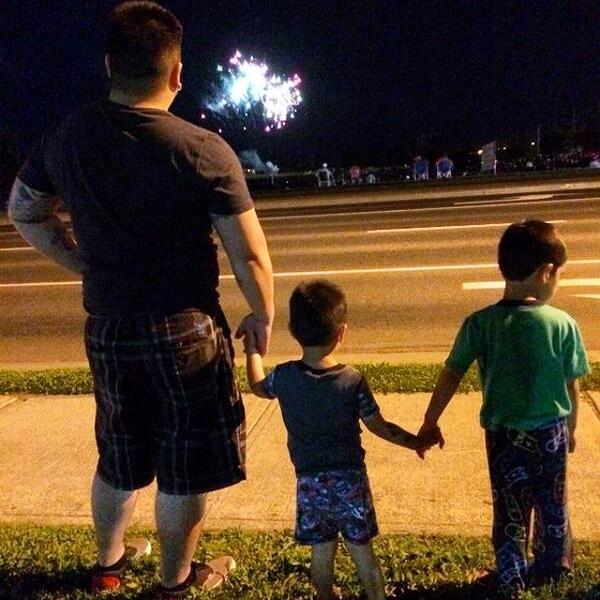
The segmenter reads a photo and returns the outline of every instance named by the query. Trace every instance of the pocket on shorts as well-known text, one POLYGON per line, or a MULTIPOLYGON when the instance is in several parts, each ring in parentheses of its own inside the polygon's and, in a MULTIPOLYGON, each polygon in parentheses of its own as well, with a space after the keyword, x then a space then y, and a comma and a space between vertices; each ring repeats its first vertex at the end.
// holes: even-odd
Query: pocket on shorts
POLYGON ((185 336, 174 342, 175 363, 180 376, 187 379, 196 375, 214 363, 220 352, 216 326, 210 316, 198 312, 188 313, 190 320, 185 336))

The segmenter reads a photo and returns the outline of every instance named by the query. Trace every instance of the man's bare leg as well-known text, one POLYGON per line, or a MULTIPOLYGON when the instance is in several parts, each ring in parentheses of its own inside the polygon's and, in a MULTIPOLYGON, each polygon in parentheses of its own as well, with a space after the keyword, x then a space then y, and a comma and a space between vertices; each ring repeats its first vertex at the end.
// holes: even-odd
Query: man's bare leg
POLYGON ((334 560, 337 547, 337 540, 311 546, 311 578, 317 593, 318 600, 331 600, 333 590, 334 572, 334 560))
POLYGON ((158 538, 161 546, 161 578, 163 587, 173 587, 185 581, 189 575, 191 562, 204 524, 206 501, 206 494, 177 496, 157 492, 155 508, 158 538))
POLYGON ((385 600, 385 588, 383 578, 379 564, 378 559, 375 557, 371 543, 359 545, 350 543, 346 540, 345 543, 352 558, 357 567, 359 577, 369 599, 370 600, 385 600))
POLYGON ((123 541, 126 529, 133 514, 137 497, 137 491, 125 491, 114 488, 103 481, 96 472, 92 484, 92 511, 98 549, 98 565, 103 566, 109 566, 114 564, 123 556, 125 549, 123 541))

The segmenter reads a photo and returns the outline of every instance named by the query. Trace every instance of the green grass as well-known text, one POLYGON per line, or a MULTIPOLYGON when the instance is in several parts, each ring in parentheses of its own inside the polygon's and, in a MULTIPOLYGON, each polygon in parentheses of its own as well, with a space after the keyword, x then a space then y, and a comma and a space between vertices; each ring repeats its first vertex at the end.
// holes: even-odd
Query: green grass
MULTIPOLYGON (((85 591, 94 557, 94 536, 91 528, 70 526, 58 527, 0 524, 0 598, 59 600, 93 598, 85 591)), ((488 596, 469 581, 474 573, 493 564, 490 542, 485 538, 447 537, 425 537, 409 535, 380 536, 375 543, 376 552, 380 559, 391 597, 412 600, 484 600, 488 596)), ((218 591, 192 594, 195 598, 266 600, 308 600, 311 596, 308 550, 295 544, 289 532, 258 533, 229 530, 205 535, 197 556, 199 560, 225 553, 234 554, 239 566, 230 581, 218 591)), ((576 544, 576 569, 572 579, 526 592, 524 598, 528 600, 598 600, 600 596, 598 566, 600 562, 600 543, 580 542, 576 544)), ((122 588, 108 598, 151 599, 158 583, 158 559, 155 551, 152 556, 138 561, 126 574, 122 588)), ((362 597, 354 569, 346 552, 341 550, 336 561, 336 582, 342 589, 345 599, 357 600, 362 597)), ((156 540, 152 532, 141 530, 134 534, 148 536, 155 546, 156 540)))
MULTIPOLYGON (((11 370, 0 370, 0 394, 57 394, 64 395, 93 393, 93 386, 89 370, 85 367, 75 369, 56 369, 23 371, 11 370)), ((435 363, 419 364, 362 363, 354 366, 366 376, 374 393, 405 393, 428 392, 432 390, 441 365, 435 363)), ((594 362, 591 374, 581 380, 581 387, 585 390, 600 391, 600 362, 594 362)), ((480 390, 480 384, 476 369, 472 368, 464 377, 458 392, 462 393, 480 390)), ((244 368, 236 367, 238 377, 243 393, 249 390, 244 368)))

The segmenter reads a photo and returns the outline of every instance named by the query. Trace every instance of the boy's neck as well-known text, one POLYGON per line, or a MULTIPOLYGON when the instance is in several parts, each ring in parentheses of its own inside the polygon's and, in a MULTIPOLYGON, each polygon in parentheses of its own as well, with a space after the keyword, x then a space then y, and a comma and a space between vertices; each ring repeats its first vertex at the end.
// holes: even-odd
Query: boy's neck
POLYGON ((329 346, 323 347, 319 346, 303 347, 302 362, 314 369, 326 369, 338 365, 338 360, 334 357, 333 353, 336 348, 337 344, 333 347, 329 346))
POLYGON ((519 281, 506 281, 503 297, 503 300, 520 301, 528 302, 539 301, 538 297, 535 290, 531 286, 519 281))

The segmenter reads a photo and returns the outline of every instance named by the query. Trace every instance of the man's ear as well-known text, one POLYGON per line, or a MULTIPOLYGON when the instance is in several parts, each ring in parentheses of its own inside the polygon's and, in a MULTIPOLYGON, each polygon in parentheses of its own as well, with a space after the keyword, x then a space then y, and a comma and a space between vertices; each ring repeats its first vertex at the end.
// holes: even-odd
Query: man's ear
POLYGON ((104 61, 106 72, 109 79, 111 78, 111 71, 110 62, 110 58, 108 54, 105 54, 104 61))
POLYGON ((179 92, 182 88, 181 76, 182 72, 182 66, 183 66, 181 62, 177 62, 173 67, 170 73, 169 78, 169 88, 174 92, 179 92))

